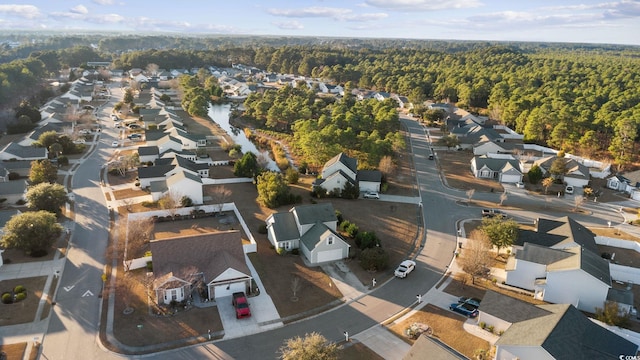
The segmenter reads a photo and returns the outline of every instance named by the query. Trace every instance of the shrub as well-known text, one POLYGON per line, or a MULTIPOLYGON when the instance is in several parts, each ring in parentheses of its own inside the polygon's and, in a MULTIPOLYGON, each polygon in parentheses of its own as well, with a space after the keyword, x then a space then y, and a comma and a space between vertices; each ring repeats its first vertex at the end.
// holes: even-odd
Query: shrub
POLYGON ((146 263, 146 267, 149 272, 153 271, 153 268, 152 261, 147 261, 146 263))
POLYGON ((258 228, 258 233, 261 234, 267 234, 267 228, 266 224, 261 224, 258 228))
POLYGON ((368 248, 362 251, 360 255, 360 263, 363 268, 368 271, 380 271, 385 269, 388 265, 389 257, 383 248, 379 247, 374 247, 372 248, 368 248))
POLYGON ((133 184, 137 187, 138 187, 142 184, 138 181, 137 181, 133 184))
POLYGON ((493 333, 494 329, 494 326, 492 325, 490 325, 486 327, 486 330, 492 333, 493 333))
POLYGON ((11 293, 6 292, 2 294, 2 303, 7 304, 9 304, 13 303, 13 297, 11 293))
POLYGON ((380 245, 380 241, 375 234, 375 232, 368 232, 358 232, 355 238, 356 245, 361 249, 373 248, 380 245))
POLYGON ((292 249, 291 252, 293 255, 299 255, 299 249, 295 248, 297 249, 292 249))
POLYGON ((15 299, 16 301, 20 301, 24 300, 27 296, 26 292, 23 292, 16 294, 15 299))
POLYGON ((59 166, 65 166, 69 165, 69 160, 67 156, 60 156, 57 158, 59 166))
POLYGON ((339 227, 340 231, 346 231, 347 227, 351 224, 351 222, 347 220, 343 220, 345 221, 339 221, 339 227))
POLYGON ((359 231, 359 228, 356 224, 352 223, 346 228, 346 232, 350 238, 355 238, 357 235, 359 231))
POLYGON ((17 294, 18 293, 26 292, 26 291, 25 287, 21 285, 17 285, 14 289, 13 291, 17 294))
POLYGON ((181 206, 184 207, 189 207, 193 206, 193 201, 191 198, 187 196, 183 196, 180 200, 181 206))
POLYGON ((481 329, 484 329, 486 327, 486 323, 484 322, 480 322, 479 325, 481 329))
POLYGON ((339 210, 335 210, 335 215, 339 224, 341 223, 345 220, 342 214, 339 210))
POLYGON ((26 204, 26 201, 23 199, 18 199, 20 200, 16 201, 16 205, 22 205, 26 204))
POLYGON ((276 250, 279 255, 284 255, 286 252, 285 248, 279 247, 280 248, 276 248, 278 249, 276 250))

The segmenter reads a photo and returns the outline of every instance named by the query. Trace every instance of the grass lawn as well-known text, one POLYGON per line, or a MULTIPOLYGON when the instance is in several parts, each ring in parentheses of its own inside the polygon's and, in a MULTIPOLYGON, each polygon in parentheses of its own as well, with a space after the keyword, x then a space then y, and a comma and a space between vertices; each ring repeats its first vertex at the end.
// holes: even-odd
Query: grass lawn
POLYGON ((0 326, 4 326, 11 325, 28 323, 33 322, 41 298, 43 294, 44 287, 47 276, 17 279, 12 279, 0 281, 0 293, 9 292, 18 285, 24 286, 27 291, 27 296, 24 300, 11 304, 0 303, 0 326))
POLYGON ((132 183, 132 188, 112 191, 115 198, 115 200, 120 200, 128 198, 142 196, 149 195, 149 193, 145 191, 144 191, 137 187, 133 187, 132 183))
POLYGON ((427 305, 416 313, 403 321, 390 326, 389 330, 410 344, 414 344, 414 340, 409 339, 405 334, 406 329, 413 323, 416 322, 427 324, 433 329, 433 337, 437 338, 449 346, 470 358, 474 358, 475 351, 483 349, 490 350, 490 343, 469 333, 463 329, 463 324, 466 318, 452 312, 437 307, 432 305, 427 305))

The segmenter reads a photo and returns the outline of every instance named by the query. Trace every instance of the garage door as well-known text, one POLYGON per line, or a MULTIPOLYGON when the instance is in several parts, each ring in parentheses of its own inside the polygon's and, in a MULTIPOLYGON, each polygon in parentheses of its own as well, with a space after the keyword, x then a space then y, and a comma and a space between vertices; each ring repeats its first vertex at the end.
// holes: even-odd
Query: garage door
POLYGON ((501 179, 499 180, 503 183, 516 183, 520 181, 521 177, 520 175, 502 175, 501 179))
POLYGON ((317 257, 317 262, 322 262, 338 260, 342 258, 342 249, 333 249, 335 250, 330 250, 318 252, 317 257))
POLYGON ((226 296, 230 296, 235 292, 245 292, 246 290, 245 282, 240 282, 242 283, 233 283, 225 285, 217 286, 215 288, 215 298, 225 297, 226 296))

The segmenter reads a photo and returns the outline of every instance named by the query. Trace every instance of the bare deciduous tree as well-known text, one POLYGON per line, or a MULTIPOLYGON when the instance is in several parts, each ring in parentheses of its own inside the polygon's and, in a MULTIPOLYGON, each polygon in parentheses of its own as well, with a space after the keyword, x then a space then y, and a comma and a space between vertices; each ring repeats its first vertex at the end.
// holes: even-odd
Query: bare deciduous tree
POLYGON ((393 160, 390 156, 385 156, 380 160, 379 165, 379 169, 381 172, 387 176, 395 172, 396 166, 393 160))
POLYGON ((488 238, 482 231, 474 230, 470 235, 470 239, 467 243, 461 257, 461 262, 462 268, 471 278, 473 284, 475 284, 475 278, 487 275, 493 260, 490 251, 491 246, 488 238))
POLYGON ((181 197, 173 191, 169 190, 165 195, 158 200, 158 204, 160 208, 167 211, 170 216, 175 217, 176 213, 177 213, 177 209, 180 205, 180 201, 181 197))
POLYGON ((130 220, 127 224, 127 232, 125 241, 119 241, 121 253, 123 254, 123 262, 125 271, 129 271, 133 259, 148 242, 150 239, 153 232, 154 224, 153 219, 149 218, 130 220))
POLYGON ((223 186, 216 186, 211 193, 211 198, 214 204, 215 210, 221 214, 224 203, 228 202, 231 197, 231 191, 223 186))
POLYGON ((576 212, 577 212, 584 202, 585 200, 586 199, 582 196, 575 196, 574 199, 574 207, 573 211, 576 212))
POLYGON ((545 194, 548 192, 548 188, 553 184, 554 180, 554 178, 550 176, 550 177, 545 178, 542 180, 542 184, 545 189, 545 194))
POLYGON ((475 189, 470 189, 468 190, 467 190, 466 194, 468 198, 468 202, 470 205, 472 197, 475 193, 475 189))
POLYGON ((293 295, 291 300, 296 299, 293 301, 297 301, 297 294, 299 291, 301 287, 300 277, 294 275, 291 279, 291 288, 293 295))
POLYGON ((500 200, 499 205, 502 206, 505 200, 506 201, 508 198, 506 190, 505 192, 503 192, 500 196, 500 200))

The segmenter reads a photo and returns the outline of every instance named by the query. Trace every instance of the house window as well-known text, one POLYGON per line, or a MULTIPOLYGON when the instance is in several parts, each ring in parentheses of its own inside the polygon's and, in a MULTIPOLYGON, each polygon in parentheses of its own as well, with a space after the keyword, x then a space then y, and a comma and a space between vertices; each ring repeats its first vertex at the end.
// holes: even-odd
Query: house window
POLYGON ((284 247, 287 251, 290 250, 291 246, 291 243, 287 241, 288 242, 284 242, 284 247))
POLYGON ((327 239, 327 245, 333 245, 334 241, 334 237, 333 236, 329 236, 327 239))
POLYGON ((173 300, 177 300, 177 291, 176 289, 172 289, 171 292, 171 299, 173 300))

